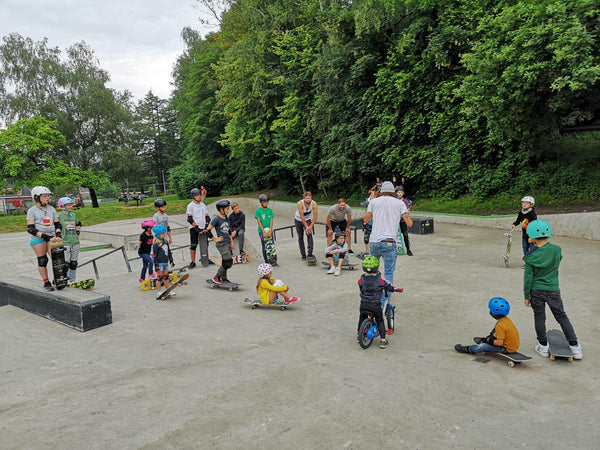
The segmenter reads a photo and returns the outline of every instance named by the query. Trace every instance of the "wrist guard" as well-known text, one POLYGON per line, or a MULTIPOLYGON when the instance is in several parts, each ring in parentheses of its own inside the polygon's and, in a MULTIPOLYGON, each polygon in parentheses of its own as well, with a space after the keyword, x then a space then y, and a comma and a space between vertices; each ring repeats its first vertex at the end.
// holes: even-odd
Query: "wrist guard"
POLYGON ((52 237, 52 236, 42 233, 41 236, 41 237, 44 241, 49 242, 52 237))
POLYGON ((32 236, 37 237, 37 233, 40 232, 36 229, 34 224, 28 224, 27 227, 27 232, 32 235, 32 236))

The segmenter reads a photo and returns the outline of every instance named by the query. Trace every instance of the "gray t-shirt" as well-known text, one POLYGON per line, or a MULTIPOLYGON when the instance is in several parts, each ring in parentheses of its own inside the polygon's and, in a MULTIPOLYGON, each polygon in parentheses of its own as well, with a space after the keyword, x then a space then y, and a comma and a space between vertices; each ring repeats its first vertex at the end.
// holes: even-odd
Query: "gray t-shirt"
POLYGON ((36 229, 41 232, 48 235, 54 236, 55 230, 54 222, 58 219, 58 214, 55 208, 49 205, 44 209, 38 207, 34 205, 27 210, 27 221, 33 221, 36 229))
POLYGON ((169 219, 167 213, 161 214, 157 212, 158 213, 155 213, 152 219, 153 220, 158 224, 156 225, 162 225, 166 227, 170 226, 169 225, 169 219))
POLYGON ((351 215, 351 210, 350 206, 346 205, 345 206, 343 210, 340 210, 338 204, 334 204, 328 211, 328 215, 331 216, 331 220, 335 221, 336 222, 340 222, 346 219, 346 215, 351 215))

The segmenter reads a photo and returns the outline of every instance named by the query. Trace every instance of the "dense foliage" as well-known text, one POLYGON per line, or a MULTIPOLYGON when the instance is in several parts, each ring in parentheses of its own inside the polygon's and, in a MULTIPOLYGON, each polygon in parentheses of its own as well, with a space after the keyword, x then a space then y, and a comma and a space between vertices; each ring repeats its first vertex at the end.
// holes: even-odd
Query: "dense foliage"
MULTIPOLYGON (((596 0, 542 0, 538 1, 444 0, 241 0, 222 2, 221 29, 203 38, 191 30, 183 31, 187 49, 177 62, 172 107, 178 111, 184 163, 171 172, 171 179, 182 196, 194 185, 207 184, 211 192, 234 193, 277 185, 291 193, 310 189, 333 195, 356 196, 377 177, 407 176, 414 192, 424 196, 492 195, 502 191, 529 192, 551 185, 557 195, 588 196, 600 192, 600 138, 595 132, 582 135, 560 133, 563 128, 588 123, 598 117, 600 78, 600 2, 596 0)), ((214 10, 218 2, 204 0, 214 10)))

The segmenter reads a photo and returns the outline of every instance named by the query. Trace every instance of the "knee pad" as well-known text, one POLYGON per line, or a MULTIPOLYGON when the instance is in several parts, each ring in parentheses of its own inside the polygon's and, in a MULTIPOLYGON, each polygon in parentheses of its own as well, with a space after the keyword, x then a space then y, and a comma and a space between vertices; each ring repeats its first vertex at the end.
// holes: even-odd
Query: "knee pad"
POLYGON ((228 269, 232 267, 233 265, 233 261, 232 259, 222 260, 222 266, 224 269, 228 269))
POLYGON ((193 245, 190 245, 189 248, 190 250, 195 251, 197 247, 197 244, 193 245))
POLYGON ((78 265, 78 261, 74 260, 76 261, 70 261, 69 264, 69 269, 73 270, 77 270, 76 269, 78 265))
POLYGON ((38 257, 38 266, 41 267, 46 267, 48 263, 49 260, 47 255, 43 255, 45 256, 38 257))

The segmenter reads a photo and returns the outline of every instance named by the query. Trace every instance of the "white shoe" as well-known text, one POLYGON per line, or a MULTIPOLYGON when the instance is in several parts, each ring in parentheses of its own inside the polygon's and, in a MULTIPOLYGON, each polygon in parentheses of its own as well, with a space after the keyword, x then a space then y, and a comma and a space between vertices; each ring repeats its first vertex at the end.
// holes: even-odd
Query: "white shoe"
POLYGON ((573 356, 573 358, 577 360, 581 360, 583 358, 582 351, 580 344, 575 345, 577 346, 569 346, 572 352, 573 356))
POLYGON ((176 296, 176 292, 172 291, 169 295, 169 297, 173 297, 176 296))
POLYGON ((335 272, 334 274, 335 276, 339 276, 341 272, 341 269, 338 267, 335 268, 335 272))
POLYGON ((325 273, 330 274, 334 274, 336 269, 335 268, 334 266, 331 266, 327 272, 325 273))
POLYGON ((541 356, 546 358, 549 357, 549 347, 548 345, 544 346, 538 343, 535 348, 535 351, 541 356))
POLYGON ((156 293, 156 299, 159 299, 161 297, 162 293, 162 291, 161 290, 157 290, 156 293))

